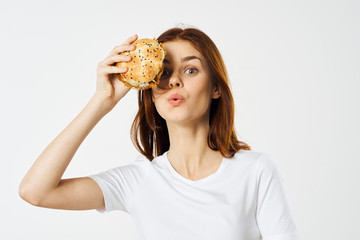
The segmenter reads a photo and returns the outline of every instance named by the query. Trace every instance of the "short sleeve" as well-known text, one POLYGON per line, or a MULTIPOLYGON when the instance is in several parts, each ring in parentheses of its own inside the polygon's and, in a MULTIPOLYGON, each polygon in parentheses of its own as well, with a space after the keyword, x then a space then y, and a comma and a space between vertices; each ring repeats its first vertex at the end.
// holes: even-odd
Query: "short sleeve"
POLYGON ((282 176, 276 163, 268 154, 263 153, 258 160, 257 187, 257 209, 256 216, 259 229, 263 240, 300 240, 299 235, 294 221, 292 216, 291 209, 286 191, 285 185, 282 176))
POLYGON ((131 209, 131 205, 134 195, 134 194, 147 174, 150 162, 148 159, 142 156, 138 156, 134 162, 128 165, 121 166, 112 169, 88 176, 97 182, 103 193, 105 205, 105 208, 96 209, 98 212, 103 214, 115 210, 120 210, 129 213, 131 209))

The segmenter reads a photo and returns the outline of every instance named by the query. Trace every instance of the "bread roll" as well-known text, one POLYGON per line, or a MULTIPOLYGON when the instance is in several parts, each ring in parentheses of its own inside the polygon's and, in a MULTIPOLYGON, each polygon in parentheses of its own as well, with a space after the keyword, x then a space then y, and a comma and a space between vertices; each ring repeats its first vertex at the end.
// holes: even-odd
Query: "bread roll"
POLYGON ((128 62, 119 62, 115 65, 118 67, 126 67, 128 68, 127 72, 114 75, 128 87, 139 90, 143 90, 155 87, 159 84, 160 78, 163 72, 164 66, 163 61, 166 55, 166 51, 162 43, 160 43, 155 39, 148 39, 139 39, 131 44, 136 46, 136 49, 133 51, 127 51, 120 53, 132 57, 132 60, 128 62))

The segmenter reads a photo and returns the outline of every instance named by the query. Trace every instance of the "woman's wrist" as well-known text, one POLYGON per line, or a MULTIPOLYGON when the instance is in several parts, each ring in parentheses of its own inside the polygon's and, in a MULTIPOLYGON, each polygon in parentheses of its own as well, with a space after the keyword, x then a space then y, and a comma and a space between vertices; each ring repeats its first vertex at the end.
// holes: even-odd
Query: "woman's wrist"
POLYGON ((92 97, 89 102, 89 104, 93 105, 98 111, 100 115, 104 116, 109 112, 112 110, 113 106, 114 105, 110 99, 105 97, 100 94, 95 93, 92 97))

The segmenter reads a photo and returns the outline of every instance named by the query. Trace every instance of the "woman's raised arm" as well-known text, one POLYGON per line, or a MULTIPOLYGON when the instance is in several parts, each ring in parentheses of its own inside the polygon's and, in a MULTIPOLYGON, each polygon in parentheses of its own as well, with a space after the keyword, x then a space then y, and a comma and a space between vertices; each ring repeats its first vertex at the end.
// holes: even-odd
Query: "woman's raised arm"
POLYGON ((96 182, 89 178, 83 178, 61 179, 65 171, 77 150, 86 137, 98 122, 126 95, 130 88, 126 87, 123 83, 114 77, 114 73, 122 73, 128 70, 125 68, 118 68, 113 65, 120 61, 131 61, 130 57, 118 54, 124 51, 134 50, 135 46, 129 45, 137 39, 137 34, 126 40, 122 45, 115 47, 105 59, 98 64, 97 71, 97 79, 96 92, 81 112, 70 123, 43 151, 36 160, 23 179, 19 187, 19 195, 26 201, 33 205, 53 208, 70 209, 87 209, 96 208, 103 205, 103 201, 101 189, 97 186, 96 182))

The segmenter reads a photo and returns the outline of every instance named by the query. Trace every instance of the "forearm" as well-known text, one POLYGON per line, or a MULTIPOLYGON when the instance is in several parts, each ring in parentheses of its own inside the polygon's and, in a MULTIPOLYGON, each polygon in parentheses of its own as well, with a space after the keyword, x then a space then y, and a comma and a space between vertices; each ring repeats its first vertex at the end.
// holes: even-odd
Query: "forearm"
POLYGON ((31 199, 40 199, 50 191, 57 187, 66 169, 77 150, 86 137, 95 126, 102 118, 108 112, 104 106, 102 99, 98 97, 93 96, 81 112, 70 123, 43 151, 36 160, 21 182, 19 192, 23 195, 31 195, 31 199))

